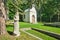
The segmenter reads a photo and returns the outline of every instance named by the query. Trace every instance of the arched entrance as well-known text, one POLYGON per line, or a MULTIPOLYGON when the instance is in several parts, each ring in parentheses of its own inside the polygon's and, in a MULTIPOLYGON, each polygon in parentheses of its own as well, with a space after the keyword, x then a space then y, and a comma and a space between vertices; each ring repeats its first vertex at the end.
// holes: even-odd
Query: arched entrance
POLYGON ((32 23, 35 23, 35 17, 36 16, 32 15, 32 23))

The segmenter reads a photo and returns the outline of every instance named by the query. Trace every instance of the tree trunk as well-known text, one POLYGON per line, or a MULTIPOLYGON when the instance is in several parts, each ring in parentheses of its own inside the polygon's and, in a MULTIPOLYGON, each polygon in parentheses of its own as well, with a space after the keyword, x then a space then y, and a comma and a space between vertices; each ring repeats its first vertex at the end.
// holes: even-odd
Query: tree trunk
POLYGON ((17 36, 21 35, 20 34, 19 29, 19 14, 18 9, 14 18, 14 34, 17 36))
POLYGON ((0 0, 0 35, 5 34, 6 34, 6 29, 5 20, 6 16, 5 13, 5 9, 4 4, 2 0, 0 0))
POLYGON ((40 14, 40 22, 42 22, 42 16, 40 14))
POLYGON ((51 23, 51 18, 53 17, 50 17, 50 21, 51 23))
POLYGON ((58 14, 58 23, 59 21, 59 12, 58 14))
POLYGON ((9 15, 8 17, 9 11, 7 7, 6 10, 6 20, 9 20, 9 15))

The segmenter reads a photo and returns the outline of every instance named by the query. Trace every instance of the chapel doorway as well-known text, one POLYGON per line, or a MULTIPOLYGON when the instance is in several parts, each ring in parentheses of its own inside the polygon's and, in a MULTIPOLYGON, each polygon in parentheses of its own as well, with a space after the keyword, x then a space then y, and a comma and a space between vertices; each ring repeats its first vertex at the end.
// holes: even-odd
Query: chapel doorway
POLYGON ((32 15, 32 23, 35 23, 35 17, 36 16, 32 15))

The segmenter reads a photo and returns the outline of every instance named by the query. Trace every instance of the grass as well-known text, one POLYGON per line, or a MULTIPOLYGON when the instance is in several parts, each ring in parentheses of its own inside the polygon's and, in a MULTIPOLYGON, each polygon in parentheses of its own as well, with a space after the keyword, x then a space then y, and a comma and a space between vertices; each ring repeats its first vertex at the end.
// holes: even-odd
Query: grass
POLYGON ((21 32, 21 35, 19 37, 15 37, 11 35, 8 34, 4 35, 0 35, 0 40, 39 40, 31 36, 26 34, 27 33, 21 32))
MULTIPOLYGON (((26 28, 30 27, 35 28, 46 30, 52 32, 54 32, 60 34, 60 30, 59 32, 60 28, 53 27, 49 26, 44 26, 43 23, 33 24, 22 22, 20 22, 21 29, 22 28, 26 28)), ((30 30, 26 31, 32 34, 45 40, 58 40, 54 38, 49 36, 36 31, 32 30, 30 30)))
POLYGON ((20 28, 26 28, 34 26, 33 25, 29 23, 24 22, 20 22, 20 28))
POLYGON ((10 32, 6 34, 7 35, 0 35, 0 40, 38 40, 38 39, 31 36, 21 31, 20 32, 20 36, 18 37, 14 37, 16 36, 10 35, 12 34, 13 31, 13 24, 8 24, 6 27, 7 31, 10 32), (10 34, 9 33, 11 33, 11 34, 10 34))
POLYGON ((30 30, 26 31, 38 37, 43 39, 44 40, 58 40, 54 38, 49 36, 36 31, 32 30, 30 30))
POLYGON ((51 26, 44 26, 43 23, 33 24, 21 22, 20 23, 21 28, 28 28, 29 27, 36 28, 48 31, 53 32, 59 34, 60 34, 60 28, 58 28, 51 26))
MULTIPOLYGON (((52 32, 54 32, 60 34, 60 28, 53 27, 49 26, 44 26, 43 23, 33 24, 22 22, 20 22, 20 28, 29 28, 29 27, 41 29, 46 30, 52 32)), ((29 30, 26 32, 32 33, 32 34, 37 36, 45 40, 56 40, 56 39, 44 34, 38 32, 33 30, 29 30)), ((21 40, 19 39, 23 40, 26 39, 24 40, 29 40, 27 39, 32 40, 37 40, 37 39, 26 34, 25 33, 21 32, 21 36, 18 38, 13 38, 16 40, 21 40)), ((7 25, 7 31, 13 31, 13 25, 11 24, 12 25, 7 25)), ((6 37, 6 39, 10 39, 8 38, 6 37)))

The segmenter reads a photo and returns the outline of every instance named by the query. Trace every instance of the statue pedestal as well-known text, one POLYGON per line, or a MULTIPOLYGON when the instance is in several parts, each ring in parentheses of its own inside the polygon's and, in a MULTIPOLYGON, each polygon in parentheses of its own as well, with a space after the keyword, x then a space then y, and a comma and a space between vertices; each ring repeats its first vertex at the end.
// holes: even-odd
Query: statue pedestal
POLYGON ((14 34, 16 34, 16 36, 20 36, 19 27, 19 21, 18 20, 14 20, 14 34))

